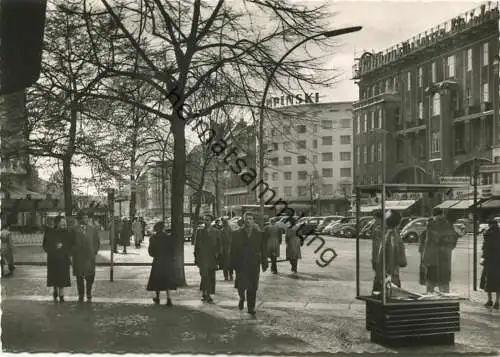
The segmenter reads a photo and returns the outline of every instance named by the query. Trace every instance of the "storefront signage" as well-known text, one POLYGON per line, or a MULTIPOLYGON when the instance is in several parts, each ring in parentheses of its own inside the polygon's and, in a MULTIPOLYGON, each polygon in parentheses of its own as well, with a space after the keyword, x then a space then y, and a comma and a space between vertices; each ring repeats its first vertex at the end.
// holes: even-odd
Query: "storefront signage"
POLYGON ((440 184, 447 185, 459 185, 466 186, 470 185, 470 178, 466 176, 465 177, 451 176, 441 176, 440 179, 440 184))
POLYGON ((496 163, 498 164, 482 165, 480 166, 479 171, 481 173, 496 173, 500 172, 500 164, 496 163))
POLYGON ((276 107, 289 106, 304 104, 310 104, 319 103, 319 92, 313 93, 307 93, 299 93, 295 95, 292 94, 273 97, 269 98, 266 102, 266 106, 274 108, 276 107))

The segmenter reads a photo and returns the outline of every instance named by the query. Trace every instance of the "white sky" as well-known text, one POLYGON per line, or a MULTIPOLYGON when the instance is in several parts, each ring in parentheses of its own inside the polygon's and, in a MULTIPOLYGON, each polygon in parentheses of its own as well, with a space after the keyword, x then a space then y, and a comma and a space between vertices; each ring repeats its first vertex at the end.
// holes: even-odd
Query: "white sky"
MULTIPOLYGON (((366 50, 373 50, 380 51, 410 38, 481 4, 481 2, 467 1, 331 1, 330 5, 332 12, 336 13, 331 19, 331 29, 360 25, 364 27, 360 32, 339 37, 339 45, 334 56, 331 61, 331 67, 339 71, 341 75, 338 82, 333 88, 321 89, 321 102, 338 101, 347 101, 356 100, 358 96, 357 88, 351 79, 352 67, 355 57, 366 50)), ((90 177, 90 169, 83 167, 73 169, 75 177, 90 177)), ((40 177, 47 179, 52 171, 40 170, 40 177)), ((297 2, 314 4, 316 0, 301 0, 297 2)))

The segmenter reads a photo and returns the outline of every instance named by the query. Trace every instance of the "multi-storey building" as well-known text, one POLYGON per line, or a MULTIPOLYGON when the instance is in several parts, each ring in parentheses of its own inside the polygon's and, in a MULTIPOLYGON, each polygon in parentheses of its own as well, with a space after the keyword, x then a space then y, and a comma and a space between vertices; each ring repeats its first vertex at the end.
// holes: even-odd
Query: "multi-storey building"
POLYGON ((331 102, 329 103, 313 103, 284 107, 275 109, 265 124, 266 130, 266 169, 264 175, 264 179, 274 191, 292 207, 296 205, 298 209, 307 213, 318 215, 342 213, 348 209, 352 188, 352 102, 331 102))
MULTIPOLYGON (((353 77, 359 87, 359 100, 353 104, 354 166, 356 184, 369 184, 385 182, 415 183, 438 183, 443 176, 470 176, 475 163, 489 163, 500 160, 494 153, 494 147, 500 143, 500 125, 498 113, 499 12, 498 5, 489 3, 467 12, 384 51, 373 53, 365 52, 356 62, 353 69, 353 77)), ((491 184, 492 174, 483 174, 480 183, 491 184)))

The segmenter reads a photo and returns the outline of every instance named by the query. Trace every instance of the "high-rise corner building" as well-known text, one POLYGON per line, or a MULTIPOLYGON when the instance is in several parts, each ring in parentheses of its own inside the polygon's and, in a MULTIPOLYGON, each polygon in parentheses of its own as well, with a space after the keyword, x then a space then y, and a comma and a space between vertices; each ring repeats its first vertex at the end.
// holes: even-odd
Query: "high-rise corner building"
MULTIPOLYGON (((490 3, 480 6, 389 48, 378 52, 366 52, 356 60, 353 69, 353 78, 359 86, 359 100, 353 104, 354 174, 356 184, 369 184, 385 182, 400 183, 438 183, 443 176, 470 176, 475 162, 482 164, 500 162, 500 132, 498 67, 499 63, 499 5, 490 3)), ((499 186, 500 174, 481 173, 480 182, 484 188, 499 186)))
POLYGON ((265 165, 264 180, 276 194, 275 200, 279 197, 287 202, 297 212, 314 215, 344 214, 350 206, 352 184, 352 102, 317 102, 320 95, 316 94, 316 101, 312 100, 298 105, 286 105, 288 101, 286 96, 274 101, 285 105, 268 111, 268 116, 264 122, 265 132, 265 165))

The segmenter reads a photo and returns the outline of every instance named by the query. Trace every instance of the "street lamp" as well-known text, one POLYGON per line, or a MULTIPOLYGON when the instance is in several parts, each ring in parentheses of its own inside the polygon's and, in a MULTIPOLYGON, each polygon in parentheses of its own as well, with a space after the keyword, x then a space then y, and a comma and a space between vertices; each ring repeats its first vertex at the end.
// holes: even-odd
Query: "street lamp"
MULTIPOLYGON (((323 36, 329 38, 359 31, 363 28, 360 26, 356 26, 354 27, 349 27, 318 33, 307 37, 300 41, 286 52, 278 61, 273 68, 271 72, 267 77, 263 94, 259 108, 260 110, 259 117, 259 179, 262 183, 264 178, 263 172, 264 170, 264 154, 263 143, 264 127, 263 122, 264 116, 263 114, 267 95, 270 85, 275 74, 285 59, 296 49, 306 42, 323 36)), ((261 225, 264 226, 264 195, 261 195, 260 200, 260 205, 261 225)))

